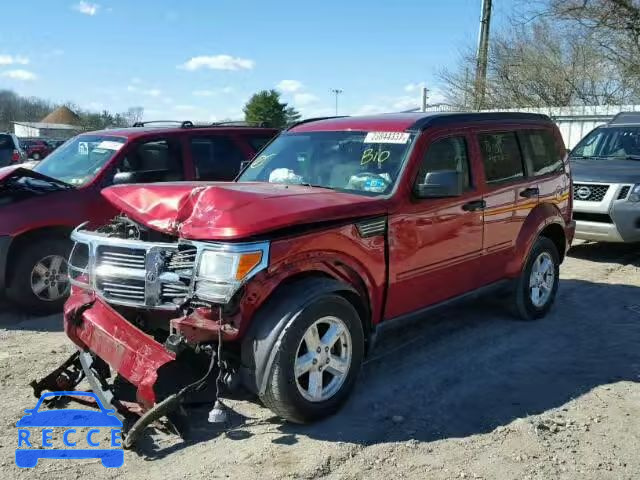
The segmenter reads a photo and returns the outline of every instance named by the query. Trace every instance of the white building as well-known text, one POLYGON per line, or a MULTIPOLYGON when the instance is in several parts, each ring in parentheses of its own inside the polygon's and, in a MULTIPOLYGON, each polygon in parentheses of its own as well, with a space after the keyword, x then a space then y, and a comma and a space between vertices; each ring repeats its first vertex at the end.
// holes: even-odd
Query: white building
POLYGON ((75 125, 55 123, 37 122, 13 122, 14 126, 14 132, 18 138, 24 138, 26 137, 37 138, 66 139, 74 136, 80 132, 81 128, 75 125))

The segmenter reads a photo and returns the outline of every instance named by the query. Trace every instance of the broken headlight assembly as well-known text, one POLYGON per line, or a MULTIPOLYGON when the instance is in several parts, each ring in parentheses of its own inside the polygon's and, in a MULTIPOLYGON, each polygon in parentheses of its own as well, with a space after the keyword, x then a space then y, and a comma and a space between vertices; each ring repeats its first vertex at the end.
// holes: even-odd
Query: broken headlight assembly
POLYGON ((214 303, 226 304, 245 281, 267 266, 268 256, 268 243, 256 244, 234 245, 230 248, 219 250, 213 250, 205 246, 200 253, 195 281, 195 298, 214 303))
POLYGON ((269 242, 241 243, 224 243, 183 240, 170 243, 145 241, 134 238, 118 238, 101 233, 82 230, 82 226, 73 232, 72 238, 75 242, 69 261, 70 281, 74 286, 93 291, 109 303, 119 305, 140 308, 174 310, 193 299, 208 303, 223 304, 229 303, 234 295, 244 283, 269 265, 269 242))

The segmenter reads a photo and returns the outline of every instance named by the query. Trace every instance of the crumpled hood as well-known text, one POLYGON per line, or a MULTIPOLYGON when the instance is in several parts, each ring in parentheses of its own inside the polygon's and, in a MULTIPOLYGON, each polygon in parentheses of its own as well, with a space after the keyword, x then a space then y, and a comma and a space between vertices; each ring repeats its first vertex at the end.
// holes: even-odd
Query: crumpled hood
POLYGON ((381 214, 385 212, 385 202, 373 197, 337 192, 325 189, 301 186, 263 183, 221 183, 183 183, 115 186, 103 190, 102 194, 107 200, 134 220, 162 232, 195 240, 230 240, 250 237, 291 226, 381 214))

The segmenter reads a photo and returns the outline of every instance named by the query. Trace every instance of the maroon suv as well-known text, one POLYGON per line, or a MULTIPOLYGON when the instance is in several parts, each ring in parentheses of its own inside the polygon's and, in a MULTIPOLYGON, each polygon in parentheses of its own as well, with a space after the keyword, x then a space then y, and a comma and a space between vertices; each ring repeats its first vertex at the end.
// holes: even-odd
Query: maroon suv
POLYGON ((13 166, 0 169, 0 295, 4 289, 9 298, 29 311, 46 313, 60 311, 69 291, 66 262, 71 246, 69 235, 73 228, 86 220, 97 226, 113 217, 118 211, 99 194, 102 189, 113 184, 151 182, 232 180, 237 176, 242 162, 250 158, 278 132, 274 129, 222 125, 197 128, 189 121, 175 127, 143 125, 134 128, 93 132, 79 135, 54 151, 31 170, 13 166))
POLYGON ((52 149, 49 144, 42 140, 32 139, 24 139, 20 141, 21 145, 27 156, 27 158, 37 161, 39 161, 43 159, 51 153, 52 149))
MULTIPOLYGON (((559 281, 559 267, 573 238, 571 178, 562 139, 556 126, 546 116, 516 113, 390 114, 371 117, 335 118, 304 122, 277 137, 246 168, 235 183, 181 184, 115 186, 102 193, 122 215, 101 228, 81 226, 71 236, 76 241, 69 263, 73 292, 65 307, 65 332, 81 350, 64 368, 81 369, 115 409, 125 408, 119 397, 103 390, 110 371, 133 386, 140 406, 146 411, 125 440, 130 445, 145 425, 162 415, 185 411, 179 406, 217 378, 229 390, 242 386, 257 394, 266 406, 288 421, 306 422, 334 413, 350 394, 364 358, 383 327, 411 318, 427 317, 431 309, 481 292, 504 291, 511 307, 525 321, 543 317, 554 303, 559 281)), ((221 418, 218 403, 209 416, 212 422, 221 418)))

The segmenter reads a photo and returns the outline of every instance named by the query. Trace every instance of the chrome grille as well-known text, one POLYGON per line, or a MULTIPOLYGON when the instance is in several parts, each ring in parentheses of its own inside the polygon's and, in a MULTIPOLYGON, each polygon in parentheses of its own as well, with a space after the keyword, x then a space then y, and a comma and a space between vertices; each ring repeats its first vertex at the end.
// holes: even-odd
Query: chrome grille
POLYGON ((603 200, 610 186, 609 185, 589 184, 574 184, 573 193, 573 200, 599 202, 603 200))
POLYGON ((98 289, 107 300, 114 300, 128 302, 132 302, 144 304, 145 298, 145 284, 144 280, 128 280, 108 279, 98 278, 96 284, 98 289))
POLYGON ((99 266, 107 265, 113 267, 138 269, 145 270, 146 251, 142 249, 137 249, 107 246, 98 247, 96 265, 99 266))

